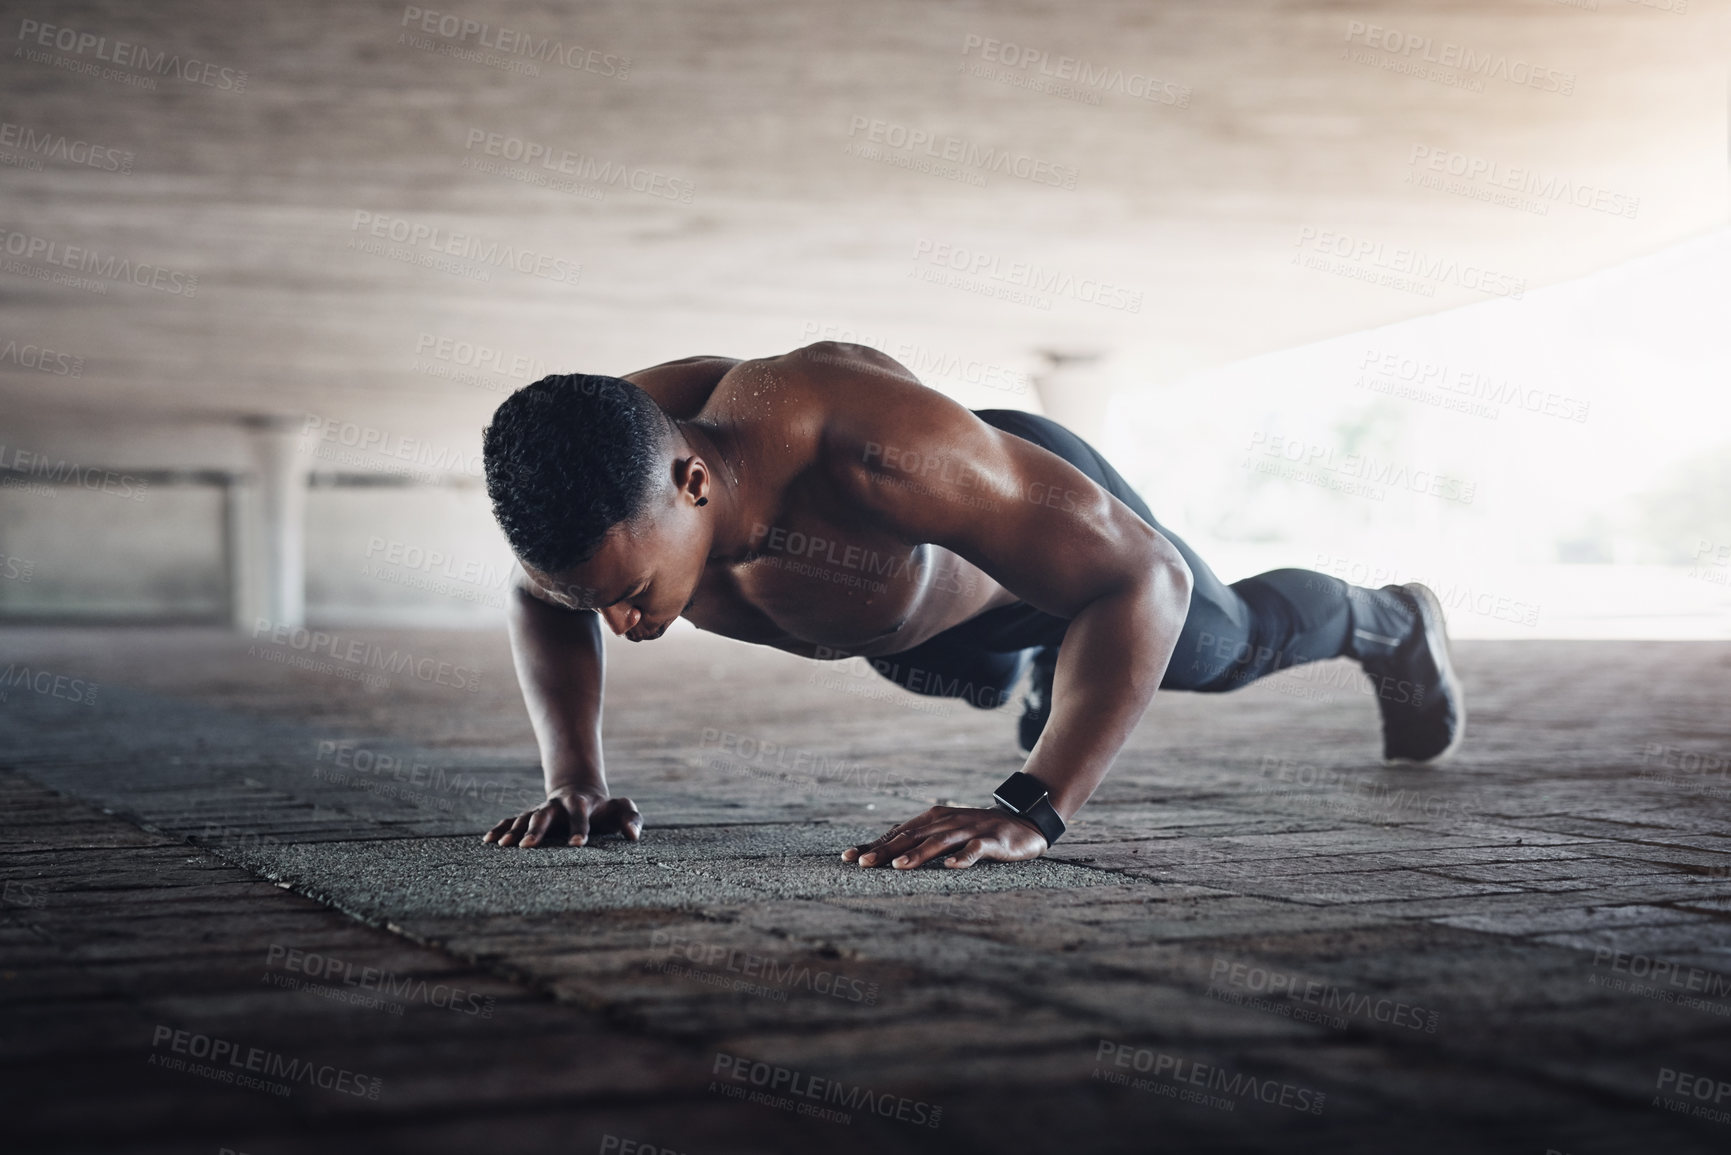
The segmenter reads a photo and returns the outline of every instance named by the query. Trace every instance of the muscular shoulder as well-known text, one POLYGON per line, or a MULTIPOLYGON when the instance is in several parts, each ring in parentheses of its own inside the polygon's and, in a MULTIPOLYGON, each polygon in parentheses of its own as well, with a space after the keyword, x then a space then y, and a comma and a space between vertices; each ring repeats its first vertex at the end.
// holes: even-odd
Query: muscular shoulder
POLYGON ((802 347, 778 356, 734 362, 713 387, 703 416, 737 425, 772 426, 791 436, 820 435, 852 427, 857 416, 871 412, 872 392, 888 385, 931 394, 896 360, 867 347, 828 341, 802 347))
POLYGON ((872 348, 824 341, 789 354, 823 415, 821 450, 826 472, 853 503, 872 508, 905 503, 913 490, 924 493, 928 482, 971 488, 981 482, 980 472, 999 465, 997 433, 959 403, 924 385, 898 361, 872 348))
POLYGON ((713 355, 700 355, 663 363, 622 375, 622 379, 636 385, 651 397, 670 416, 676 419, 689 419, 701 411, 729 372, 741 362, 737 359, 713 355))
POLYGON ((802 471, 815 467, 850 505, 873 506, 886 499, 905 501, 910 468, 926 481, 976 469, 994 459, 995 432, 954 401, 924 385, 893 357, 865 346, 825 340, 773 357, 733 362, 711 387, 700 416, 733 429, 751 449, 802 471))

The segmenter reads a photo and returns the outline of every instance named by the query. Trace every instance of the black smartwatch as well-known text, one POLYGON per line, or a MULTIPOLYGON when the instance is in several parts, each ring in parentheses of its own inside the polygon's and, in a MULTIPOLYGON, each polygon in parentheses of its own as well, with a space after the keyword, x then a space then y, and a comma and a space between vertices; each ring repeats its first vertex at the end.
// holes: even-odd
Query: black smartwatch
POLYGON ((997 806, 1032 823, 1046 839, 1048 846, 1053 845, 1066 830, 1066 824, 1049 801, 1049 788, 1037 778, 1022 772, 1015 772, 994 791, 994 800, 997 806))

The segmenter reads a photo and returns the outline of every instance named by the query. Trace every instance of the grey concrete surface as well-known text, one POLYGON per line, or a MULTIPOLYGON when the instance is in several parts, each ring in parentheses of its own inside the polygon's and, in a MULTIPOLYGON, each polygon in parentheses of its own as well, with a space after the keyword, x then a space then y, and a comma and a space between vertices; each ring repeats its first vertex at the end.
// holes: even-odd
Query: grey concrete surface
POLYGON ((12 1085, 32 1087, 31 1134, 78 1148, 165 1150, 200 1136, 252 1152, 301 1150, 293 1128, 312 1125, 325 1149, 461 1150, 506 1117, 528 1150, 620 1135, 686 1152, 809 1149, 990 1150, 1006 1133, 1086 1151, 1145 1151, 1151 1134, 1179 1150, 1690 1152, 1720 1149, 1726 1126, 1658 1083, 1666 1071, 1725 1079, 1731 1028, 1731 853, 1722 710, 1731 656, 1723 644, 1462 643, 1456 658, 1473 699, 1474 730, 1456 763, 1388 769, 1375 762, 1374 702, 1337 678, 1326 695, 1290 673, 1229 696, 1162 694, 1073 834, 1040 863, 892 874, 843 866, 839 848, 938 799, 976 801, 1013 760, 1013 711, 928 710, 917 697, 838 692, 803 662, 694 633, 610 651, 609 774, 645 811, 644 842, 522 852, 480 844, 506 790, 531 787, 530 743, 499 636, 467 633, 377 633, 381 643, 477 667, 475 693, 411 679, 380 689, 266 660, 216 631, 10 629, 0 635, 7 663, 95 681, 93 705, 8 688, 0 728, 10 789, 73 812, 46 824, 16 807, 3 841, 6 991, 30 1011, 4 1033, 12 1085), (512 1048, 518 1021, 461 1025, 324 1005, 328 1055, 381 1070, 401 1095, 361 1111, 272 1103, 236 1088, 199 1089, 199 1122, 141 1105, 151 1024, 172 1012, 214 1034, 292 1044, 303 1025, 226 992, 254 983, 272 942, 315 952, 342 926, 343 940, 482 979, 538 1023, 527 1052, 512 1048), (847 1126, 709 1091, 721 1053, 944 1108, 937 1130, 857 1115, 847 1126), (1103 1043, 1220 1071, 1213 1102, 1180 1100, 1171 1070, 1141 1087, 1106 1083, 1103 1043), (143 947, 78 914, 96 895, 154 926, 143 947), (1244 1097, 1249 1077, 1324 1096, 1320 1115, 1244 1097), (606 1070, 542 1065, 554 1037, 567 1052, 637 1055, 606 1070), (112 1068, 97 1092, 65 1080, 93 1045, 112 1068), (235 880, 241 906, 221 909, 186 860, 235 880), (123 1140, 71 1105, 92 1096, 132 1125, 123 1140), (320 930, 270 930, 270 907, 318 912, 320 930), (88 1039, 101 1013, 121 996, 130 1026, 88 1039), (165 993, 161 976, 178 968, 196 987, 165 993), (332 776, 333 750, 346 748, 349 778, 332 776))
POLYGON ((237 861, 261 875, 319 895, 344 911, 414 926, 412 919, 431 915, 468 916, 593 912, 631 908, 702 909, 773 899, 945 894, 968 895, 1004 889, 1073 887, 1108 884, 1112 876, 1062 863, 1044 861, 1029 869, 1013 869, 1004 864, 967 872, 871 872, 841 862, 836 847, 870 841, 880 828, 825 825, 820 827, 740 826, 679 829, 654 837, 647 848, 610 840, 593 848, 549 847, 536 854, 510 853, 480 843, 476 836, 352 842, 326 841, 303 846, 237 845, 237 861))

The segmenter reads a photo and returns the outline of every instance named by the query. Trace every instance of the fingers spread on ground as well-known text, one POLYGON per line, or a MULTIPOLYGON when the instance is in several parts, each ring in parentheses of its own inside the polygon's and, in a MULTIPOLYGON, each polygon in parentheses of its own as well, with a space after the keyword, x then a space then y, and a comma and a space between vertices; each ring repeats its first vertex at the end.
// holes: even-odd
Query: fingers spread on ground
POLYGON ((511 822, 510 828, 499 840, 499 846, 513 846, 527 827, 528 823, 534 812, 532 811, 517 816, 511 822))
POLYGON ((918 842, 931 832, 927 831, 908 831, 876 846, 860 856, 859 863, 863 866, 872 866, 890 860, 918 842))
POLYGON ((872 851, 892 838, 897 836, 900 831, 899 827, 877 839, 848 848, 843 851, 844 861, 852 861, 872 851))
POLYGON ((536 845, 542 840, 556 815, 555 809, 551 807, 542 807, 533 814, 521 843, 524 846, 536 845))
POLYGON ((633 841, 639 841, 643 824, 642 815, 630 799, 620 799, 619 803, 620 817, 620 827, 627 839, 633 841))
POLYGON ((935 808, 893 827, 880 837, 857 848, 863 852, 882 847, 892 840, 925 831, 935 823, 940 821, 947 816, 936 813, 935 808))
POLYGON ((496 842, 508 829, 513 821, 510 817, 498 823, 483 836, 483 842, 496 842))
POLYGON ((629 799, 615 799, 607 806, 607 828, 627 832, 634 826, 640 829, 642 824, 641 814, 629 799))
POLYGON ((987 845, 986 841, 980 838, 974 838, 969 841, 961 848, 960 852, 947 859, 945 865, 951 868, 967 868, 979 860, 987 845))
POLYGON ((572 846, 582 846, 586 844, 590 833, 590 821, 589 806, 586 800, 578 799, 571 803, 568 810, 570 820, 571 832, 568 844, 572 846))
POLYGON ((896 869, 910 869, 918 867, 957 845, 966 836, 951 832, 933 834, 922 840, 895 858, 892 864, 896 869))

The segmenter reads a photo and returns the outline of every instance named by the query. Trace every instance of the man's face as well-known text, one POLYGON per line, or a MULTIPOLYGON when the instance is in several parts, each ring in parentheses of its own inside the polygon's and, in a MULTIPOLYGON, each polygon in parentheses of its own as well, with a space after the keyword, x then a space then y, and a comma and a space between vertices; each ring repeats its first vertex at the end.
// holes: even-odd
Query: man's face
POLYGON ((658 638, 691 605, 707 559, 707 536, 694 508, 675 491, 657 497, 634 526, 618 525, 609 532, 600 550, 588 561, 558 574, 547 574, 525 565, 524 569, 534 583, 567 608, 596 610, 614 633, 636 642, 658 638))

